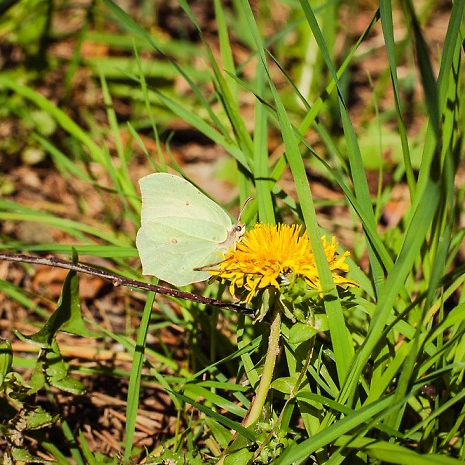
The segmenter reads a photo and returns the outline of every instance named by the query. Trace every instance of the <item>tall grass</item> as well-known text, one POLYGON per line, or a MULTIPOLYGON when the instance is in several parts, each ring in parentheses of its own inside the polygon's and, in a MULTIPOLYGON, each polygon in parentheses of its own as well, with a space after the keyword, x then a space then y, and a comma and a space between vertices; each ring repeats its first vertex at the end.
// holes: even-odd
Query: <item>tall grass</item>
MULTIPOLYGON (((463 375, 465 364, 463 229, 463 77, 461 72, 464 0, 452 3, 443 43, 437 60, 430 51, 424 25, 431 17, 405 1, 396 11, 388 0, 379 2, 360 37, 344 42, 344 56, 338 55, 338 18, 348 13, 349 5, 306 2, 287 4, 289 22, 270 32, 269 22, 276 18, 261 2, 255 12, 245 0, 235 0, 230 10, 217 0, 213 3, 219 50, 215 50, 187 2, 178 2, 199 36, 204 69, 201 74, 192 64, 193 54, 201 53, 183 41, 168 41, 148 32, 111 0, 105 0, 105 13, 125 32, 119 36, 88 32, 90 38, 126 47, 132 57, 123 62, 109 59, 88 64, 96 69, 107 111, 108 129, 90 120, 91 134, 35 89, 7 74, 0 76, 0 92, 50 115, 74 149, 72 161, 60 146, 37 132, 33 135, 65 179, 76 178, 122 207, 122 217, 134 234, 138 226, 140 205, 133 170, 132 141, 137 143, 147 158, 145 173, 170 168, 182 173, 184 168, 169 156, 169 142, 161 138, 160 127, 174 119, 181 120, 227 153, 229 180, 236 182, 239 206, 251 195, 255 198, 246 212, 245 221, 303 223, 308 231, 325 297, 316 312, 324 326, 322 331, 297 326, 284 317, 279 330, 280 352, 261 419, 249 427, 246 416, 262 379, 270 327, 268 322, 253 324, 249 317, 207 312, 197 304, 177 300, 178 312, 152 294, 148 295, 137 326, 118 334, 94 322, 87 333, 78 314, 77 291, 70 276, 55 312, 71 311, 61 328, 89 338, 97 336, 120 344, 133 357, 130 372, 113 374, 128 380, 123 463, 145 459, 147 463, 184 463, 363 464, 455 464, 465 460, 463 375), (353 250, 350 277, 361 285, 347 294, 335 289, 320 237, 334 235, 338 218, 331 217, 326 229, 321 226, 326 205, 335 206, 318 198, 308 175, 315 173, 341 195, 336 206, 352 221, 343 246, 353 250), (179 415, 174 434, 153 450, 141 451, 134 442, 140 394, 146 385, 163 390, 179 415), (351 74, 359 62, 361 49, 376 32, 387 58, 380 65, 380 79, 372 85, 373 102, 364 109, 366 125, 357 123, 351 104, 351 74), (188 363, 179 362, 168 348, 155 353, 146 340, 154 323, 158 331, 171 324, 181 327, 189 343, 188 363), (140 117, 129 121, 130 144, 123 141, 113 98, 130 98, 140 117), (381 225, 380 214, 388 209, 395 184, 405 186, 405 207, 397 221, 386 228, 381 225), (398 68, 410 65, 420 97, 410 109, 404 100, 408 84, 398 68), (189 87, 188 97, 178 96, 171 85, 154 85, 153 76, 183 80, 189 87), (150 131, 159 153, 147 150, 139 133, 150 131), (252 101, 253 129, 249 126, 242 101, 252 101), (371 168, 378 170, 378 187, 369 186, 371 168), (103 187, 95 175, 103 167, 109 183, 103 187), (234 57, 238 43, 247 51, 245 59, 234 57), (363 150, 374 137, 376 149, 367 154, 363 150), (402 42, 394 34, 402 26, 407 32, 402 42), (396 156, 390 167, 383 154, 388 151, 396 156), (148 64, 140 53, 149 51, 154 58, 148 64), (270 157, 269 139, 279 139, 270 157), (409 114, 415 115, 416 132, 409 125, 409 114), (227 326, 228 332, 218 330, 218 321, 227 326), (379 100, 389 94, 392 98, 380 106, 379 100), (159 302, 160 314, 153 314, 154 304, 159 302), (126 77, 124 86, 111 79, 126 77), (111 153, 103 141, 112 141, 111 153)), ((38 211, 8 198, 0 201, 1 221, 44 223, 68 235, 69 243, 28 245, 3 234, 2 249, 108 258, 105 264, 126 277, 143 280, 135 257, 134 238, 112 227, 114 217, 99 225, 62 218, 55 213, 38 211)), ((62 429, 75 463, 102 463, 83 434, 63 421, 62 429)), ((49 361, 38 358, 47 379, 34 385, 41 389, 68 387, 76 373, 85 384, 88 375, 83 367, 53 378, 49 361)), ((43 311, 16 286, 4 280, 0 288, 8 298, 44 317, 43 311)), ((49 322, 42 331, 50 339, 26 338, 59 355, 54 339, 59 328, 49 322)), ((48 438, 41 445, 61 464, 68 460, 48 438)), ((205 295, 219 296, 218 285, 210 284, 204 290, 205 295)))

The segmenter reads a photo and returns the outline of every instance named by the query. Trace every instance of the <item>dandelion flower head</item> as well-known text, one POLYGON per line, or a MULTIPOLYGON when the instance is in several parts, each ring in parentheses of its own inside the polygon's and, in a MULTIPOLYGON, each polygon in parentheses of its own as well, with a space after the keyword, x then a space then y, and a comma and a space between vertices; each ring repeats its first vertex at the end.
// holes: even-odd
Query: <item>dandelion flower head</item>
MULTIPOLYGON (((307 232, 301 233, 302 226, 285 224, 271 225, 257 223, 252 230, 246 233, 236 245, 225 253, 224 260, 219 263, 217 269, 208 270, 212 275, 230 283, 230 292, 235 296, 236 290, 244 289, 248 292, 243 302, 250 303, 253 297, 262 289, 272 286, 278 289, 284 284, 289 282, 288 277, 302 277, 308 286, 314 289, 321 290, 321 286, 316 267, 312 249, 307 232)), ((336 251, 338 244, 334 236, 329 244, 324 236, 322 242, 325 254, 336 285, 358 285, 338 274, 348 272, 348 265, 344 262, 350 252, 338 255, 336 251)))

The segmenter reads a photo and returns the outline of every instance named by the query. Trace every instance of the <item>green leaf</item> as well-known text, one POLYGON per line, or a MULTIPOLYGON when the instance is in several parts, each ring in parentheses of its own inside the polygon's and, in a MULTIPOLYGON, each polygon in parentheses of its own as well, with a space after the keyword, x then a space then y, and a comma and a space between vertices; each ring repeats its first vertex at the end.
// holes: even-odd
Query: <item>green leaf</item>
POLYGON ((79 301, 79 285, 77 276, 75 271, 70 271, 65 279, 59 301, 55 311, 41 329, 36 333, 26 336, 17 330, 14 332, 24 341, 31 342, 39 345, 44 348, 51 348, 57 332, 61 329, 70 333, 84 337, 97 337, 98 334, 86 328, 81 315, 79 301))
POLYGON ((231 431, 223 426, 218 422, 210 418, 206 417, 205 421, 208 427, 211 431, 215 439, 224 450, 228 445, 231 438, 231 431))
POLYGON ((0 387, 3 385, 4 379, 6 375, 10 372, 13 358, 13 354, 10 340, 6 339, 0 338, 0 387))
POLYGON ((74 395, 82 395, 85 390, 84 385, 80 381, 68 376, 62 379, 50 379, 50 384, 59 389, 74 395))
POLYGON ((31 454, 25 449, 16 447, 12 447, 11 450, 11 456, 13 459, 15 464, 16 463, 42 463, 46 464, 50 463, 49 461, 42 459, 31 454))
POLYGON ((283 454, 276 460, 275 464, 284 465, 289 465, 308 457, 320 448, 335 442, 341 435, 346 433, 355 428, 364 422, 371 420, 381 412, 392 407, 392 398, 386 397, 367 406, 365 406, 349 415, 339 421, 324 429, 315 435, 305 440, 297 445, 285 450, 283 454))
POLYGON ((68 367, 63 359, 56 342, 56 340, 52 345, 52 349, 45 349, 45 360, 44 364, 47 381, 53 386, 59 389, 79 396, 84 390, 83 383, 68 376, 68 367))
POLYGON ((271 387, 276 390, 285 394, 289 395, 294 389, 296 385, 298 380, 298 376, 296 375, 297 376, 287 377, 282 377, 277 379, 273 381, 271 387))
POLYGON ((225 458, 224 463, 226 465, 246 465, 250 463, 249 461, 251 460, 254 454, 254 453, 245 448, 243 448, 231 454, 230 454, 225 458))
POLYGON ((234 430, 241 435, 241 439, 243 439, 249 443, 255 440, 255 436, 254 432, 249 429, 244 427, 239 423, 232 420, 225 416, 220 414, 213 410, 198 402, 197 402, 190 398, 179 393, 172 392, 175 396, 196 408, 206 415, 207 415, 214 419, 225 426, 229 428, 234 430))
POLYGON ((26 428, 28 430, 34 430, 42 428, 49 426, 57 420, 58 416, 53 416, 49 413, 44 410, 39 406, 35 406, 32 410, 28 411, 24 416, 26 428))
POLYGON ((344 442, 346 447, 364 450, 367 454, 383 461, 383 462, 402 465, 458 465, 464 461, 437 454, 421 454, 400 445, 381 441, 377 441, 367 438, 353 438, 348 436, 344 436, 337 441, 339 443, 344 442))
POLYGON ((30 382, 31 387, 27 394, 34 394, 44 387, 46 382, 59 389, 79 396, 84 390, 84 385, 79 381, 68 376, 68 367, 63 359, 55 340, 50 348, 42 348, 30 382))
POLYGON ((44 363, 43 361, 39 359, 36 364, 30 381, 30 388, 27 394, 31 395, 36 393, 45 386, 46 382, 44 363))
POLYGON ((298 322, 293 325, 290 330, 289 341, 291 344, 295 344, 303 342, 309 340, 313 337, 318 333, 327 331, 329 328, 328 319, 326 315, 320 314, 318 315, 314 315, 314 320, 312 324, 308 323, 304 323, 298 322))

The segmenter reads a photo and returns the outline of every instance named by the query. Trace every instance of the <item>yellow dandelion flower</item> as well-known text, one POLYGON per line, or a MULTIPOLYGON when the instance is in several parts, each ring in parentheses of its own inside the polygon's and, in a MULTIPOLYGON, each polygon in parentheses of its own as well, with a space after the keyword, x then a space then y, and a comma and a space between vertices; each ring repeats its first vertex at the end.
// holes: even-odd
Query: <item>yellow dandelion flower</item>
MULTIPOLYGON (((244 302, 249 303, 259 290, 272 286, 278 289, 284 284, 288 283, 288 276, 302 277, 309 286, 315 289, 321 290, 320 281, 318 275, 310 242, 307 233, 301 234, 301 226, 280 224, 276 226, 257 223, 253 229, 245 234, 235 247, 226 252, 224 259, 218 265, 218 269, 207 270, 213 275, 220 278, 223 282, 230 281, 230 291, 234 296, 237 289, 245 288, 248 292, 244 302)), ((336 285, 358 285, 337 273, 348 271, 348 265, 343 261, 348 257, 349 251, 339 256, 336 251, 338 245, 335 236, 329 244, 323 236, 322 243, 336 285)))

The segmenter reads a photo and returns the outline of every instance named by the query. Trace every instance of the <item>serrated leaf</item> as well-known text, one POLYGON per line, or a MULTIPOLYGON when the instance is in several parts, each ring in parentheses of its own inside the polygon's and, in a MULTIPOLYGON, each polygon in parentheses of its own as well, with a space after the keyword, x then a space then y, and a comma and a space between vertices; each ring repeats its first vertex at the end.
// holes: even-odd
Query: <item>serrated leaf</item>
POLYGON ((30 388, 28 392, 29 395, 37 393, 41 389, 45 386, 46 380, 45 376, 44 361, 38 360, 34 368, 33 374, 32 374, 30 382, 30 388))
POLYGON ((50 349, 46 349, 41 352, 40 358, 44 361, 44 365, 45 371, 47 378, 55 380, 60 380, 65 378, 68 374, 68 370, 66 364, 63 359, 60 351, 55 340, 53 345, 50 349))
POLYGON ((45 372, 47 380, 51 385, 57 388, 76 395, 82 394, 84 390, 84 385, 79 381, 68 376, 68 368, 55 341, 50 349, 45 351, 45 372))
POLYGON ((44 387, 47 382, 51 385, 59 389, 76 395, 80 395, 86 389, 80 381, 73 378, 68 375, 68 369, 67 365, 63 359, 56 341, 54 341, 51 348, 42 350, 34 370, 30 383, 31 387, 27 394, 34 394, 44 387))
POLYGON ((58 416, 53 416, 49 413, 42 409, 43 408, 39 406, 35 408, 26 414, 25 419, 26 423, 25 428, 28 430, 34 430, 42 428, 49 426, 57 420, 58 416))
POLYGON ((16 463, 21 463, 19 462, 28 463, 40 463, 47 464, 52 463, 48 461, 32 455, 25 449, 16 447, 12 447, 11 450, 11 456, 13 459, 15 464, 16 463))
POLYGON ((75 379, 71 377, 67 377, 59 380, 50 380, 50 384, 59 389, 70 393, 76 395, 81 395, 85 391, 85 387, 80 381, 75 379))

